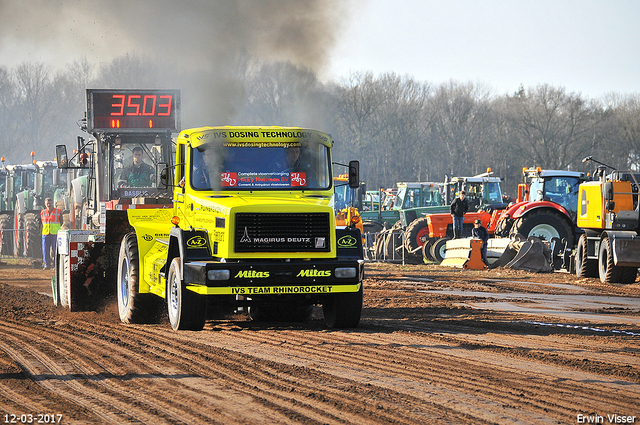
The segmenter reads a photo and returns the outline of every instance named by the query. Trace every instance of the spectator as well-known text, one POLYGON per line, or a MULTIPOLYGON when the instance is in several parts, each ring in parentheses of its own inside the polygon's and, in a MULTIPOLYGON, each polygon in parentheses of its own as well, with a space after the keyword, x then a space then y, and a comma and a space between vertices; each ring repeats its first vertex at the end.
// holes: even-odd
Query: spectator
POLYGON ((487 258, 487 243, 489 236, 487 229, 483 226, 480 219, 476 219, 474 223, 474 227, 472 231, 472 238, 481 239, 483 243, 481 249, 482 257, 482 261, 488 266, 489 264, 487 258))
POLYGON ((43 259, 44 263, 43 268, 48 269, 54 268, 54 259, 56 258, 57 242, 57 234, 63 222, 62 219, 62 210, 58 208, 53 208, 53 202, 51 198, 45 198, 45 209, 41 210, 42 232, 42 241, 43 259))
POLYGON ((468 211, 469 207, 469 203, 466 199, 466 195, 465 191, 461 191, 458 197, 454 199, 452 203, 450 208, 453 219, 453 225, 454 239, 461 238, 463 235, 463 228, 464 214, 468 211))

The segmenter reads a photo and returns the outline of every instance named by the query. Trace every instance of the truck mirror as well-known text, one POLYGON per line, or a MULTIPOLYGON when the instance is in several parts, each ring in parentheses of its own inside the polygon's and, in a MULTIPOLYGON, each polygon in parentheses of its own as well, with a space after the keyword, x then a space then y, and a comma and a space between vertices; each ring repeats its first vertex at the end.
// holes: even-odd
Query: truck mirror
POLYGON ((167 163, 159 162, 156 166, 157 171, 156 174, 156 187, 159 189, 166 189, 168 186, 169 177, 170 173, 169 172, 169 168, 167 163))
POLYGON ((604 199, 607 200, 612 200, 614 199, 613 186, 612 182, 605 182, 603 185, 603 191, 604 199))
POLYGON ((360 183, 359 180, 359 161, 355 160, 353 160, 349 162, 349 187, 352 188, 359 188, 360 183))
POLYGON ((58 168, 69 168, 68 158, 67 154, 66 145, 56 145, 56 154, 57 164, 58 168))

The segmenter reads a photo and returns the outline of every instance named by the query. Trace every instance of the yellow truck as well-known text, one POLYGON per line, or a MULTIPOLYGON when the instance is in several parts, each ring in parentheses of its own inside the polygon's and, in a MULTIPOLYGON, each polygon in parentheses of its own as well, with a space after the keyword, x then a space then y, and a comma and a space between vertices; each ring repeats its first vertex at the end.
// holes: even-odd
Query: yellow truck
MULTIPOLYGON (((153 311, 151 297, 166 300, 169 321, 174 329, 201 330, 209 314, 230 309, 247 309, 254 320, 304 321, 309 317, 313 305, 322 305, 326 326, 339 328, 357 327, 362 307, 364 265, 360 232, 355 226, 337 227, 331 202, 333 189, 331 150, 333 143, 330 135, 316 130, 288 127, 238 127, 220 126, 183 130, 176 139, 175 165, 166 167, 160 178, 160 184, 173 188, 173 209, 127 209, 128 221, 133 230, 122 239, 119 253, 117 279, 117 295, 120 318, 125 323, 147 322, 153 311)), ((348 185, 359 187, 359 163, 352 160, 349 164, 348 185)))

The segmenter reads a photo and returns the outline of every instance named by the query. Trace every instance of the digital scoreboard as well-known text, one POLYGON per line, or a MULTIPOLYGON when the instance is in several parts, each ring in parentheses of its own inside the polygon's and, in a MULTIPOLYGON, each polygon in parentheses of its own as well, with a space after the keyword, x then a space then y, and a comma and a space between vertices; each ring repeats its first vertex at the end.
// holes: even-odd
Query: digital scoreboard
POLYGON ((147 132, 156 130, 176 132, 180 132, 180 90, 160 90, 152 89, 148 90, 130 89, 117 90, 113 89, 87 89, 87 130, 90 132, 94 131, 147 132))

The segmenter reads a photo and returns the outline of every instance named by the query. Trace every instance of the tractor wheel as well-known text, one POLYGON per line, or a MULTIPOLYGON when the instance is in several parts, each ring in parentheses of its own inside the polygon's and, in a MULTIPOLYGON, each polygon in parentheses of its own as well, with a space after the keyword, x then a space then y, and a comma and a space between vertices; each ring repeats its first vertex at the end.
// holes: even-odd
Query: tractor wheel
POLYGON ((363 224, 363 232, 365 240, 365 246, 364 248, 368 259, 372 259, 375 255, 376 249, 376 237, 385 227, 379 223, 371 221, 365 221, 363 224))
POLYGON ((13 228, 12 223, 12 216, 9 214, 2 214, 0 217, 0 255, 13 255, 13 237, 11 229, 13 228))
POLYGON ((572 226, 557 212, 546 210, 535 210, 516 220, 512 228, 511 234, 518 233, 528 239, 531 235, 550 242, 554 236, 567 242, 569 246, 573 246, 574 241, 573 230, 572 226))
POLYGON ((57 268, 56 281, 58 293, 57 295, 58 301, 58 305, 62 306, 62 307, 71 309, 71 299, 70 276, 70 257, 67 255, 57 255, 57 268))
POLYGON ((207 312, 207 301, 206 296, 198 294, 186 288, 186 284, 182 281, 181 266, 180 258, 174 258, 171 263, 167 278, 167 293, 168 315, 171 325, 174 330, 190 330, 199 331, 203 329, 206 320, 207 312))
POLYGON ((593 278, 598 277, 598 261, 591 259, 587 259, 587 236, 583 234, 579 239, 576 252, 575 262, 576 276, 579 277, 593 278))
POLYGON ((359 291, 354 293, 336 293, 330 296, 323 304, 324 322, 330 328, 354 328, 358 326, 360 320, 363 301, 363 286, 362 282, 359 291))
POLYGON ((431 253, 431 249, 433 245, 436 241, 438 239, 434 238, 431 238, 426 241, 422 247, 423 259, 423 260, 430 261, 435 261, 431 253))
POLYGON ((117 298, 119 314, 121 321, 125 323, 157 323, 159 314, 159 300, 152 294, 139 294, 139 255, 137 239, 135 233, 129 233, 122 240, 119 254, 117 280, 117 298))
POLYGON ((16 203, 16 208, 14 211, 13 230, 14 238, 14 242, 13 249, 14 257, 24 257, 24 227, 23 214, 18 213, 17 205, 16 203))
POLYGON ((495 236, 500 237, 508 237, 510 233, 510 231, 513 226, 513 219, 511 218, 504 218, 499 221, 497 225, 496 224, 495 236))
POLYGON ((26 256, 25 257, 43 259, 42 244, 42 225, 40 215, 33 213, 26 213, 24 217, 24 248, 26 256))
POLYGON ((429 230, 426 217, 422 217, 415 220, 409 224, 405 232, 405 249, 410 253, 418 254, 424 244, 429 237, 429 230))
POLYGON ((608 236, 601 240, 600 246, 598 263, 599 265, 599 276, 602 283, 610 284, 615 283, 621 283, 622 281, 623 267, 614 266, 614 260, 608 236))
POLYGON ((431 255, 435 261, 439 263, 443 261, 445 257, 446 249, 446 242, 452 239, 448 237, 444 237, 436 240, 433 244, 431 248, 431 255))

